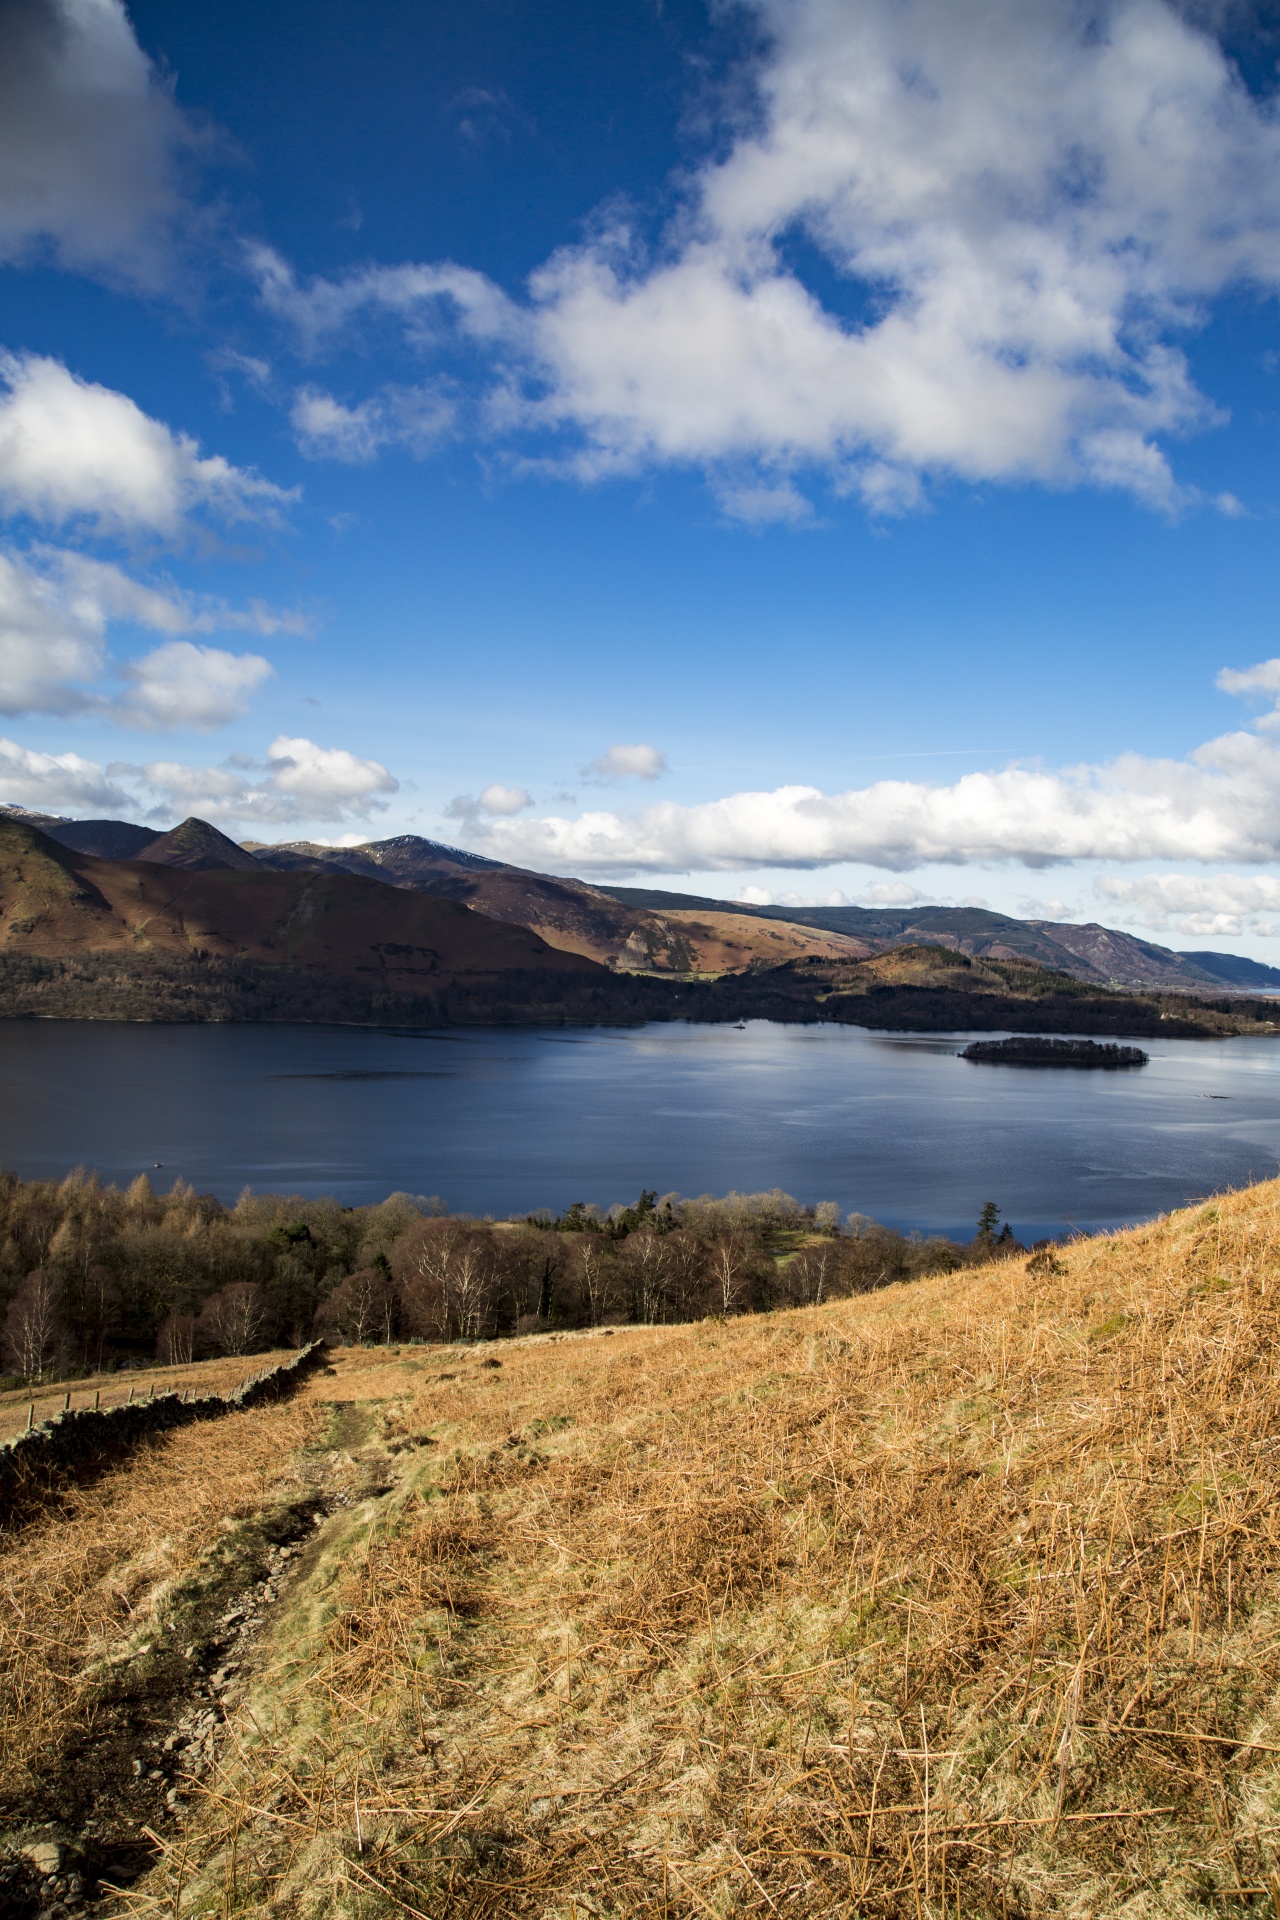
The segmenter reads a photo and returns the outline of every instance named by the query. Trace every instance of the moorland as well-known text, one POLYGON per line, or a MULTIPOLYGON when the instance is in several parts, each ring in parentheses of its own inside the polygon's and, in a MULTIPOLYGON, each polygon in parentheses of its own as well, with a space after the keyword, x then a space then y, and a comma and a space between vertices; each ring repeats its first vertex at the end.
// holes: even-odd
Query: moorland
POLYGON ((18 1916, 78 1875, 126 1887, 113 1910, 143 1916, 571 1916, 829 1915, 870 1920, 1272 1912, 1278 1895, 1280 1508, 1277 1498, 1280 1182, 1183 1210, 1144 1228, 770 1313, 523 1335, 506 1341, 340 1346, 294 1399, 153 1439, 88 1482, 51 1490, 49 1507, 4 1537, 0 1649, 0 1794, 9 1835, 0 1870, 18 1916))

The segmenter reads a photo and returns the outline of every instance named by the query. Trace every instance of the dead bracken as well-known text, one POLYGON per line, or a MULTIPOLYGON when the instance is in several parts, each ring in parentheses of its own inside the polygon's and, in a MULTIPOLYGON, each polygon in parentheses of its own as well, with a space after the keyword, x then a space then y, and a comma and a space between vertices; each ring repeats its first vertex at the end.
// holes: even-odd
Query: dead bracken
POLYGON ((13 1818, 28 1847, 42 1807, 19 1803, 79 1749, 108 1673, 181 1657, 196 1637, 163 1636, 172 1594, 211 1592, 222 1544, 257 1538, 250 1578, 220 1595, 192 1681, 127 1753, 149 1807, 135 1877, 103 1910, 143 1915, 647 1915, 995 1916, 1275 1912, 1280 1741, 1277 1575, 1280 1568, 1280 1183, 1269 1183, 1128 1233, 802 1310, 716 1322, 511 1340, 496 1371, 477 1347, 434 1348, 342 1349, 294 1402, 167 1437, 14 1543, 6 1570, 4 1726, 13 1818), (270 1539, 270 1515, 294 1514, 297 1537, 270 1539))

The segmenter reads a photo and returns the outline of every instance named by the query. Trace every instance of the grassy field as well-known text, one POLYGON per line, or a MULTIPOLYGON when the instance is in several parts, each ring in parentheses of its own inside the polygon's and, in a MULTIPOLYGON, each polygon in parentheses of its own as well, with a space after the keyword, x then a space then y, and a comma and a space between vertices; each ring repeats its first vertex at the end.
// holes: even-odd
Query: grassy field
POLYGON ((167 1366, 156 1365, 131 1373, 127 1371, 96 1373, 82 1378, 32 1387, 24 1386, 0 1392, 0 1443, 25 1430, 29 1418, 36 1424, 49 1419, 67 1404, 73 1409, 108 1408, 136 1399, 167 1393, 222 1394, 232 1390, 251 1374, 289 1359, 294 1349, 277 1349, 272 1352, 167 1366))
POLYGON ((220 1719, 199 1768, 155 1767, 155 1862, 118 1903, 136 1915, 629 1915, 1031 1916, 1280 1914, 1280 1809, 1280 1182, 1040 1260, 976 1269, 805 1312, 466 1347, 344 1351, 289 1404, 172 1436, 124 1464, 10 1545, 1 1732, 13 1744, 8 1774, 50 1772, 95 1715, 103 1670, 184 1635, 207 1557, 264 1511, 320 1502, 230 1681, 196 1665, 186 1687, 220 1719))

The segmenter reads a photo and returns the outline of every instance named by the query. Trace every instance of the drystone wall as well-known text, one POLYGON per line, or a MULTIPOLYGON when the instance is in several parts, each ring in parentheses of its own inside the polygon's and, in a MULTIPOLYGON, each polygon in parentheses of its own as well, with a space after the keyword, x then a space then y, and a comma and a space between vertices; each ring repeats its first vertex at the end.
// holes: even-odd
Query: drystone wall
POLYGON ((0 1526, 20 1517, 53 1487, 86 1474, 146 1436, 203 1420, 213 1419, 286 1396, 325 1359, 325 1342, 316 1340, 299 1351, 292 1359, 253 1374, 228 1394, 187 1399, 173 1392, 105 1409, 76 1409, 61 1412, 0 1447, 0 1526))

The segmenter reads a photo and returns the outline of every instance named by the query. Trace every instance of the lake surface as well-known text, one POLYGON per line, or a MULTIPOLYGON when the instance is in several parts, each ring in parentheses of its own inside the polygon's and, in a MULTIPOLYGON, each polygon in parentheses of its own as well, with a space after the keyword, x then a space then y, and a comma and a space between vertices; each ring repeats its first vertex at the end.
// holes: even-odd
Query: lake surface
POLYGON ((829 1199, 899 1227, 970 1234, 981 1203, 994 1198, 1021 1237, 1138 1221, 1221 1187, 1280 1171, 1280 1040, 1146 1042, 1150 1066, 1127 1072, 1023 1069, 970 1064, 956 1057, 969 1035, 884 1036, 849 1027, 652 1025, 632 1030, 480 1030, 416 1033, 296 1026, 182 1026, 0 1021, 0 1165, 27 1178, 59 1176, 79 1162, 120 1183, 145 1170, 160 1188, 179 1175, 229 1201, 245 1186, 367 1203, 396 1190, 443 1197, 451 1209, 502 1215, 584 1199, 607 1206, 646 1187, 692 1194, 781 1187, 807 1202, 829 1199))

